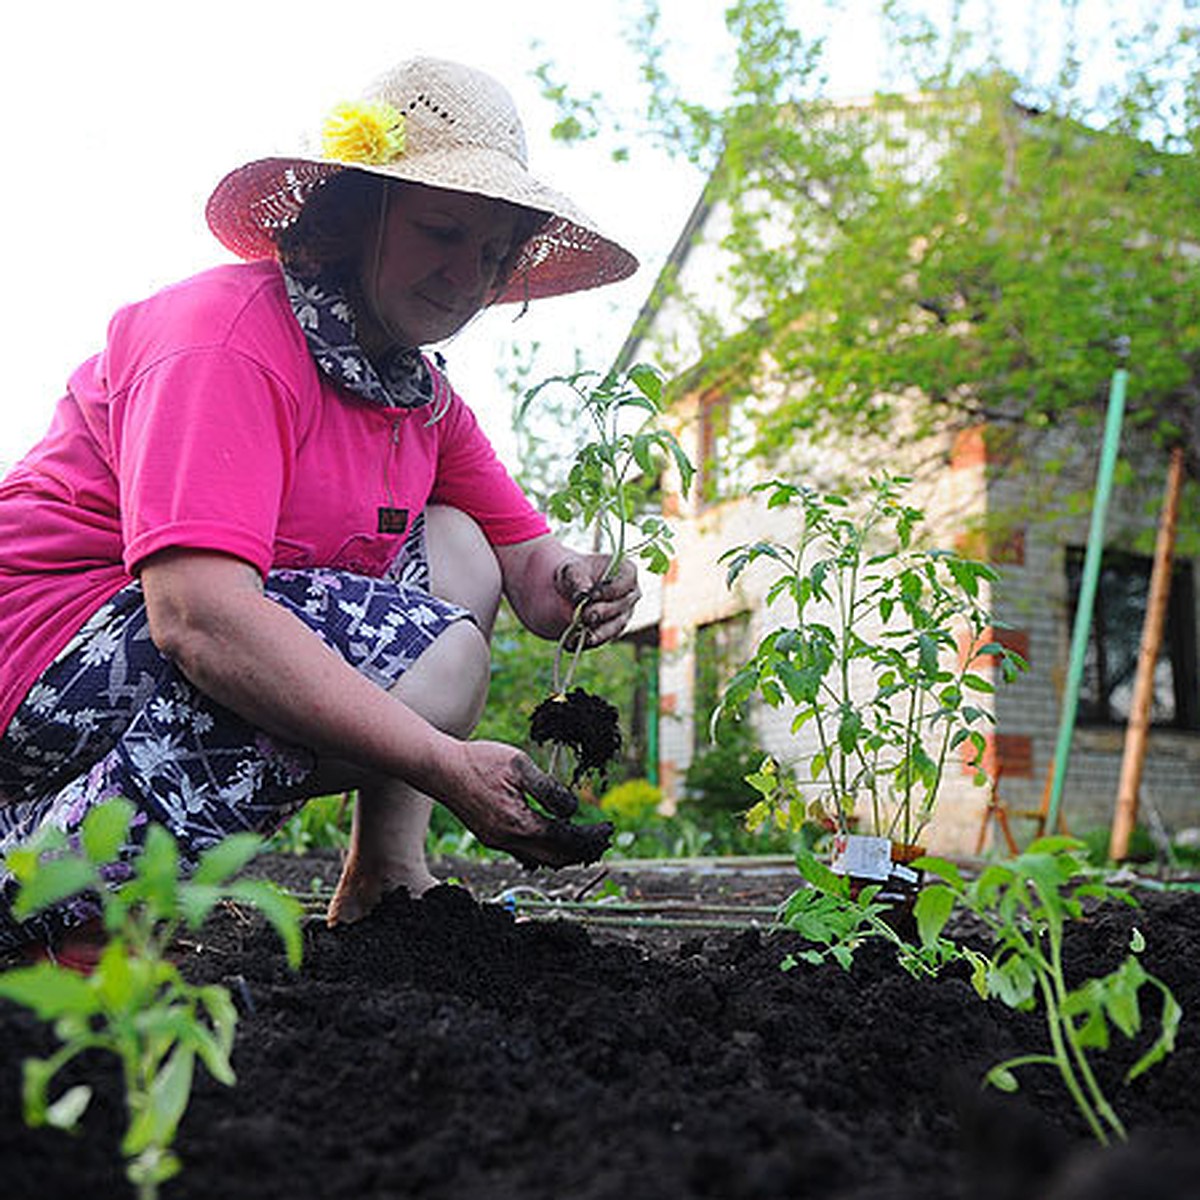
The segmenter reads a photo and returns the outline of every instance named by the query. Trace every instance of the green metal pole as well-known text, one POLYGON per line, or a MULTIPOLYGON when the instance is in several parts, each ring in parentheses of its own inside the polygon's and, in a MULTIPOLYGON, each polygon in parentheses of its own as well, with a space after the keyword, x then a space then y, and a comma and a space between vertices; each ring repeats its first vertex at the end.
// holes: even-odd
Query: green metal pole
POLYGON ((1045 827, 1050 833, 1057 829, 1068 762, 1074 729, 1095 597, 1100 573, 1105 524, 1122 427, 1127 371, 1117 368, 1112 378, 1101 459, 1095 491, 1078 604, 1076 608, 1067 681, 1064 694, 1055 754, 1051 793, 1045 827))
POLYGON ((660 776, 659 765, 659 729, 660 715, 659 709, 660 697, 659 686, 660 652, 656 645, 649 654, 649 668, 646 673, 647 692, 646 715, 647 736, 646 757, 646 778, 651 784, 658 785, 660 776))

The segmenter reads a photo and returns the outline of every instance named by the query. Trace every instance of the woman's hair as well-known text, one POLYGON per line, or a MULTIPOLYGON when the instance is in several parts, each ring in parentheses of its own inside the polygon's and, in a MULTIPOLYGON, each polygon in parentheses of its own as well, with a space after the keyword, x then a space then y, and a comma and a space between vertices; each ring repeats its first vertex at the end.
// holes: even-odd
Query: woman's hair
MULTIPOLYGON (((331 176, 311 193, 294 222, 276 232, 275 240, 280 260, 288 269, 303 279, 321 274, 345 281, 353 280, 361 262, 365 238, 377 230, 390 180, 372 173, 348 169, 331 176)), ((511 248, 498 269, 493 290, 498 294, 507 282, 518 262, 525 245, 546 223, 548 216, 543 212, 514 206, 517 216, 511 248)))

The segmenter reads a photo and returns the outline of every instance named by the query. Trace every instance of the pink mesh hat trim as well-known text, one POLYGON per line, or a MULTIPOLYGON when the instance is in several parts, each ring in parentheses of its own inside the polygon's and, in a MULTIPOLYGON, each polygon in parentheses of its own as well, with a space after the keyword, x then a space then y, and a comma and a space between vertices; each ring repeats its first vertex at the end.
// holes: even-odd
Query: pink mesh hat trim
POLYGON ((435 187, 482 195, 546 213, 549 219, 525 247, 498 302, 543 298, 595 287, 625 279, 637 269, 637 258, 605 234, 570 199, 534 178, 528 171, 524 132, 508 91, 488 75, 457 64, 431 59, 414 59, 400 65, 374 83, 363 98, 388 103, 405 115, 405 150, 387 163, 338 162, 318 151, 255 160, 232 171, 215 188, 206 207, 208 224, 222 244, 244 260, 276 257, 275 234, 295 220, 309 195, 329 177, 348 168, 435 187))

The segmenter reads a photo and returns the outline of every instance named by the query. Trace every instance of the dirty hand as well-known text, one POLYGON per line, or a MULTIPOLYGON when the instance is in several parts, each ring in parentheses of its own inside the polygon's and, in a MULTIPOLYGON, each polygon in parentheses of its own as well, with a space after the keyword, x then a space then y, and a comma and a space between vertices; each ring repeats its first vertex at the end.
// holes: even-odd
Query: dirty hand
POLYGON ((503 743, 477 741, 462 743, 463 761, 458 776, 441 800, 486 846, 507 852, 528 868, 541 865, 555 867, 594 862, 607 850, 613 831, 611 824, 572 825, 568 819, 577 809, 577 798, 562 782, 540 770, 524 752, 503 743), (527 797, 531 797, 554 816, 550 820, 530 806, 527 797))
POLYGON ((641 594, 635 565, 628 559, 623 559, 612 580, 603 581, 610 559, 600 553, 570 558, 561 563, 554 573, 554 585, 557 592, 574 607, 583 604, 582 620, 585 628, 585 645, 594 647, 617 637, 625 627, 641 594))

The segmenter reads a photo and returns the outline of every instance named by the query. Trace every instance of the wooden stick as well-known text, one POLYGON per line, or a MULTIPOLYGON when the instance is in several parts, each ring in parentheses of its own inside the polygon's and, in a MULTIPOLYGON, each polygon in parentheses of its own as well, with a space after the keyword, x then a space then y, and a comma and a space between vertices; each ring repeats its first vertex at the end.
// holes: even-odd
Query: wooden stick
POLYGON ((1172 449, 1162 514, 1160 520, 1130 713, 1126 728, 1124 751, 1108 854, 1113 861, 1120 862, 1127 857, 1131 835, 1136 824, 1140 784, 1148 742, 1155 670, 1167 615, 1179 505, 1185 468, 1183 448, 1178 446, 1172 449))

